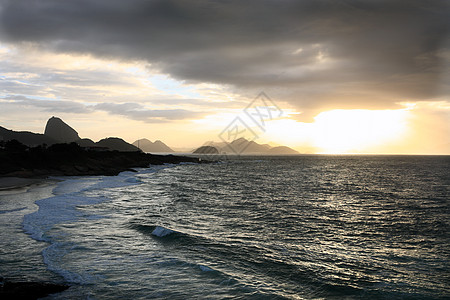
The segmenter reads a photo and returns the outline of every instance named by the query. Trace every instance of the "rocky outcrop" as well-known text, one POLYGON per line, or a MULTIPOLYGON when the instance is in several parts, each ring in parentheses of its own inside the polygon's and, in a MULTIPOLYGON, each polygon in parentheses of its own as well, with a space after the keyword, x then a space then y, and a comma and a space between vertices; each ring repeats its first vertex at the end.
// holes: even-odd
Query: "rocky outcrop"
POLYGON ((0 299, 25 299, 23 300, 31 299, 36 299, 44 297, 50 294, 58 293, 63 291, 69 288, 69 286, 61 284, 45 282, 32 282, 14 281, 6 280, 0 277, 0 299))
POLYGON ((156 142, 151 142, 150 140, 146 139, 139 139, 132 144, 140 149, 145 152, 156 153, 170 153, 174 152, 173 150, 161 141, 159 140, 154 141, 156 142))
POLYGON ((79 140, 80 138, 77 132, 63 121, 59 118, 52 116, 47 122, 45 129, 44 135, 45 135, 59 142, 66 143, 70 143, 79 140))
POLYGON ((219 153, 218 149, 212 146, 201 146, 192 153, 197 154, 219 154, 219 153))

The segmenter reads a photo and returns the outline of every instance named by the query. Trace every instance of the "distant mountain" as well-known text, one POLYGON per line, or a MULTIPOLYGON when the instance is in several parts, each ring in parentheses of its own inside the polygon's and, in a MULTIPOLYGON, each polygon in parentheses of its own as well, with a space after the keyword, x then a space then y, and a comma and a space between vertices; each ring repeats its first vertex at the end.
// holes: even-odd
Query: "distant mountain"
POLYGON ((250 141, 244 138, 240 138, 235 140, 230 143, 222 142, 206 142, 203 146, 210 146, 216 148, 220 153, 235 154, 247 154, 270 155, 279 155, 300 154, 295 150, 286 146, 281 146, 273 147, 267 144, 259 144, 253 141, 250 141))
POLYGON ((30 147, 32 147, 44 144, 51 145, 59 142, 58 141, 48 136, 41 134, 24 131, 15 131, 7 129, 3 127, 0 127, 0 140, 6 141, 15 139, 24 144, 30 147))
MULTIPOLYGON (((19 132, 0 127, 0 141, 8 141, 14 139, 30 147, 46 144, 48 146, 59 143, 68 143, 75 142, 81 147, 97 149, 101 148, 120 151, 140 151, 140 149, 119 138, 105 138, 96 143, 89 139, 85 138, 81 139, 76 130, 71 127, 58 117, 52 117, 47 122, 45 129, 45 134, 41 134, 29 132, 19 132)), ((156 141, 154 144, 164 149, 161 144, 165 146, 162 142, 156 141)), ((166 146, 171 151, 160 151, 163 152, 174 152, 166 146)))
POLYGON ((131 144, 127 143, 123 139, 115 137, 109 137, 111 138, 106 138, 99 141, 99 142, 95 143, 95 146, 100 147, 106 147, 110 149, 110 150, 114 150, 127 152, 136 151, 140 151, 140 149, 131 144))
POLYGON ((212 146, 202 146, 200 147, 194 151, 192 152, 195 154, 219 154, 219 152, 217 148, 212 146))
POLYGON ((298 154, 300 153, 295 150, 286 146, 276 146, 278 147, 274 147, 268 150, 268 153, 272 155, 281 155, 294 154, 298 154))
POLYGON ((53 116, 48 120, 45 128, 44 135, 45 135, 59 142, 64 143, 69 143, 74 142, 80 139, 78 133, 71 127, 59 118, 53 116))
POLYGON ((140 139, 135 141, 132 145, 139 147, 142 151, 146 152, 155 153, 170 153, 175 151, 161 141, 159 140, 154 141, 156 142, 151 142, 150 140, 143 138, 145 139, 140 139))

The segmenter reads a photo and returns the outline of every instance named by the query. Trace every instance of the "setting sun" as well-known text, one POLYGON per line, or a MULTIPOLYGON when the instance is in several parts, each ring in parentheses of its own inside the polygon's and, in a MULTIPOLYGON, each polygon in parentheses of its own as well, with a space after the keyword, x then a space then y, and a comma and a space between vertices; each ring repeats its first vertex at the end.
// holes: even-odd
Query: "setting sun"
POLYGON ((320 113, 315 119, 314 128, 315 133, 313 143, 319 149, 319 153, 357 153, 369 151, 371 147, 385 144, 397 139, 401 139, 405 133, 406 129, 406 119, 408 114, 407 110, 402 109, 400 110, 334 110, 320 113))

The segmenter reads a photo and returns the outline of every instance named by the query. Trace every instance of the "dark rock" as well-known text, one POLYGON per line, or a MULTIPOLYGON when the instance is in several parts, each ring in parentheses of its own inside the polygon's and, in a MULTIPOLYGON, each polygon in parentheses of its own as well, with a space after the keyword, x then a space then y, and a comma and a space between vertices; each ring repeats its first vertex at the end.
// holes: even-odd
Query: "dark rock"
POLYGON ((169 155, 156 155, 137 152, 101 151, 103 152, 85 150, 75 144, 60 144, 38 151, 10 152, 0 149, 0 176, 6 177, 11 176, 26 178, 65 175, 69 176, 88 175, 116 175, 124 171, 139 167, 145 168, 151 165, 160 165, 166 163, 176 164, 182 162, 199 162, 198 158, 169 155))
POLYGON ((5 300, 14 299, 14 300, 21 299, 25 300, 32 299, 36 299, 44 297, 50 294, 58 293, 63 291, 69 288, 69 286, 61 284, 50 283, 44 282, 19 282, 9 281, 2 278, 0 285, 0 298, 5 300))
POLYGON ((70 143, 75 141, 80 140, 80 138, 75 130, 59 118, 55 117, 51 117, 47 122, 45 129, 44 135, 52 138, 60 142, 66 143, 70 143))

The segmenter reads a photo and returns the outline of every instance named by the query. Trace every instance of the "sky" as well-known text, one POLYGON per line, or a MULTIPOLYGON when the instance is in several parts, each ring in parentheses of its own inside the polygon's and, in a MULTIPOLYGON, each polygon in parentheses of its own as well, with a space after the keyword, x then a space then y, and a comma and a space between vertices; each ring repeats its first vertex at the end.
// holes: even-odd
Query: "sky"
POLYGON ((309 0, 299 1, 277 0, 240 1, 102 0, 0 0, 0 126, 15 130, 24 130, 42 133, 48 118, 58 116, 78 131, 79 135, 96 141, 104 137, 119 136, 129 142, 142 138, 161 140, 175 149, 189 149, 197 147, 208 141, 230 141, 239 133, 259 143, 289 146, 302 153, 450 154, 450 0, 309 0))

